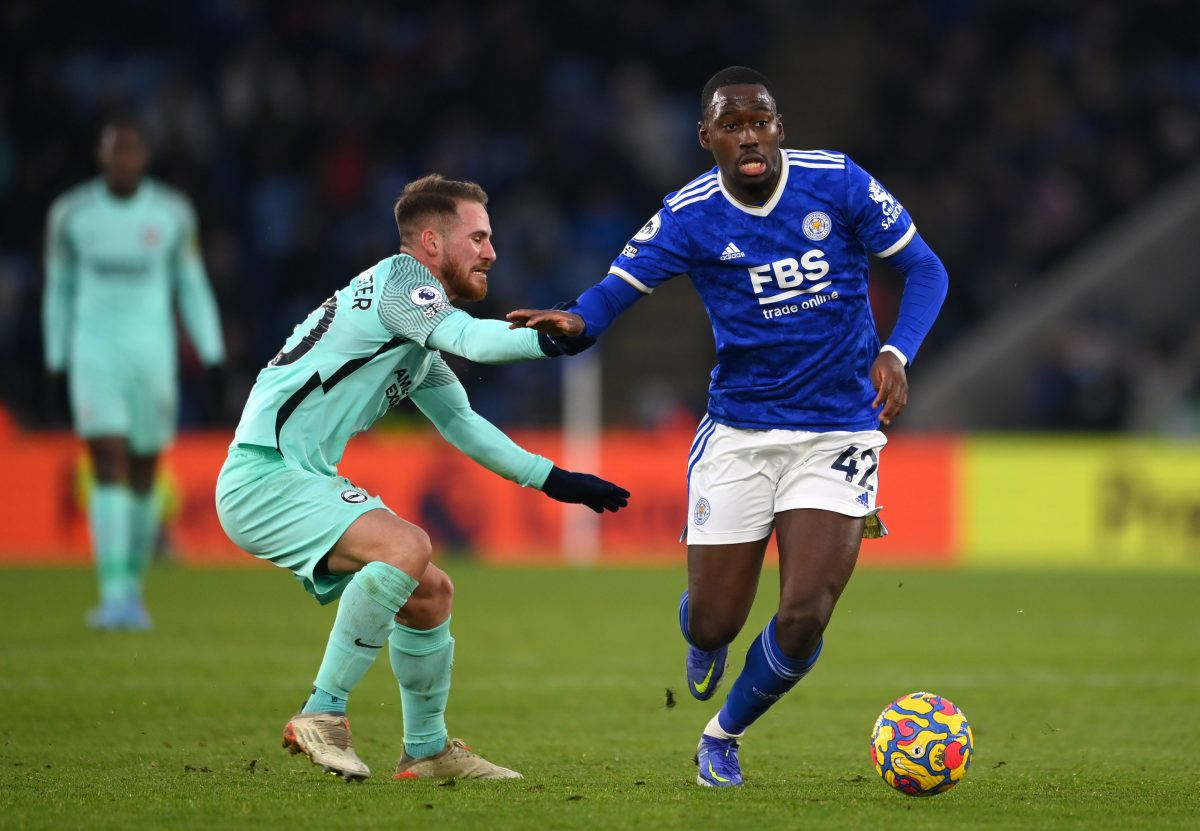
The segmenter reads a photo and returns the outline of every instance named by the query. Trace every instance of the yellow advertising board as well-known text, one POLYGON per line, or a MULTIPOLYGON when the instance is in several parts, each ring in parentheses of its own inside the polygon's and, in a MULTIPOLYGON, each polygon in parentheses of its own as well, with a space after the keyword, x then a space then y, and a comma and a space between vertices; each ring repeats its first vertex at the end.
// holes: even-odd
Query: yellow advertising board
POLYGON ((1070 437, 996 437, 975 437, 965 441, 961 463, 962 562, 974 565, 1200 568, 1200 442, 1070 437))

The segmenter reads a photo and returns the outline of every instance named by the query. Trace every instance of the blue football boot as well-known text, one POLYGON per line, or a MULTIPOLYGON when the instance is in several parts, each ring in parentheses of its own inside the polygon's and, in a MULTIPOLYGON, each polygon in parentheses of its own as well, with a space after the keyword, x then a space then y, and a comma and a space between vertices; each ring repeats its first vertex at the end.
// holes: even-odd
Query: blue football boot
POLYGON ((123 628, 134 631, 147 631, 153 628, 153 624, 140 596, 131 596, 124 601, 122 617, 123 628))
POLYGON ((698 700, 707 700, 713 696, 726 668, 728 646, 723 646, 716 650, 708 652, 689 646, 685 664, 689 693, 698 700))
POLYGON ((152 621, 142 602, 141 597, 130 597, 122 600, 105 602, 87 613, 86 621, 89 628, 101 631, 127 630, 132 631, 146 631, 152 628, 152 621))
POLYGON ((124 628, 125 607, 123 603, 119 602, 108 601, 87 612, 86 623, 90 629, 104 631, 111 631, 124 628))
POLYGON ((728 649, 727 645, 712 651, 705 651, 690 645, 690 637, 688 629, 687 610, 688 592, 684 590, 679 607, 679 621, 681 630, 689 645, 685 663, 685 672, 690 695, 699 700, 709 700, 714 694, 726 668, 728 649))
POLYGON ((697 783, 702 786, 713 787, 723 787, 742 786, 743 782, 738 755, 739 743, 737 739, 722 739, 702 734, 694 762, 698 765, 697 783))

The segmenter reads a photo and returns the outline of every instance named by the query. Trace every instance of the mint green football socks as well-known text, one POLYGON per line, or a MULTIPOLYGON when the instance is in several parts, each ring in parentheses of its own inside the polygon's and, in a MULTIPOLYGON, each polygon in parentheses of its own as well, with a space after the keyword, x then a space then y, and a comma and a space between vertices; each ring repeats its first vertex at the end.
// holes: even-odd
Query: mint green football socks
POLYGON ((152 489, 145 494, 130 490, 130 555, 128 559, 127 568, 135 594, 140 596, 145 574, 152 558, 159 531, 160 504, 157 492, 152 489))
POLYGON ((315 681, 315 690, 300 712, 306 713, 317 712, 344 713, 349 693, 365 674, 386 644, 395 625, 394 617, 418 585, 418 581, 398 568, 382 562, 370 562, 357 572, 347 585, 341 597, 324 656, 315 681))
POLYGON ((389 637, 389 655, 393 671, 400 688, 403 712, 405 752, 411 757, 420 758, 434 755, 445 748, 448 736, 445 720, 445 712, 451 685, 451 672, 453 663, 454 641, 450 634, 450 619, 430 630, 418 630, 397 624, 389 637))
POLYGON ((99 585, 101 604, 106 607, 113 607, 125 601, 134 588, 129 567, 132 527, 132 492, 128 486, 96 483, 91 490, 88 506, 88 517, 99 585))

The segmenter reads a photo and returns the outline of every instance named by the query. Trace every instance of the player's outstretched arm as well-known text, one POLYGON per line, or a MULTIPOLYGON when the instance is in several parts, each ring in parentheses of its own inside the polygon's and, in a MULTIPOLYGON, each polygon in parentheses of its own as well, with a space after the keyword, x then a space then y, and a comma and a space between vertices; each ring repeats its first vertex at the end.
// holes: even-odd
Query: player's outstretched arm
POLYGON ((553 338, 579 338, 582 346, 565 354, 573 354, 595 341, 621 313, 646 294, 634 288, 618 275, 610 273, 600 282, 587 289, 575 300, 552 309, 517 309, 505 315, 512 328, 530 328, 553 338))
POLYGON ((596 512, 615 511, 627 503, 630 492, 614 484, 589 474, 569 472, 556 467, 547 459, 521 448, 499 429, 473 411, 463 388, 446 365, 439 359, 425 383, 411 394, 412 400, 446 440, 482 466, 521 485, 538 488, 555 500, 586 505, 596 512))

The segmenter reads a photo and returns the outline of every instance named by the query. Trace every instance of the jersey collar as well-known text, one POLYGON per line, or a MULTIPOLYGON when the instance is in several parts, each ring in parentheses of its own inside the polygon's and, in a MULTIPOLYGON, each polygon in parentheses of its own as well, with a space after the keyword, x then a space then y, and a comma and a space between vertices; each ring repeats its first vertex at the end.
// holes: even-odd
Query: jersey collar
POLYGON ((767 201, 762 206, 753 206, 745 204, 732 195, 725 187, 722 173, 718 170, 718 183, 722 194, 730 204, 747 214, 760 217, 768 216, 781 198, 787 183, 790 165, 781 148, 779 148, 781 172, 776 188, 767 201))

